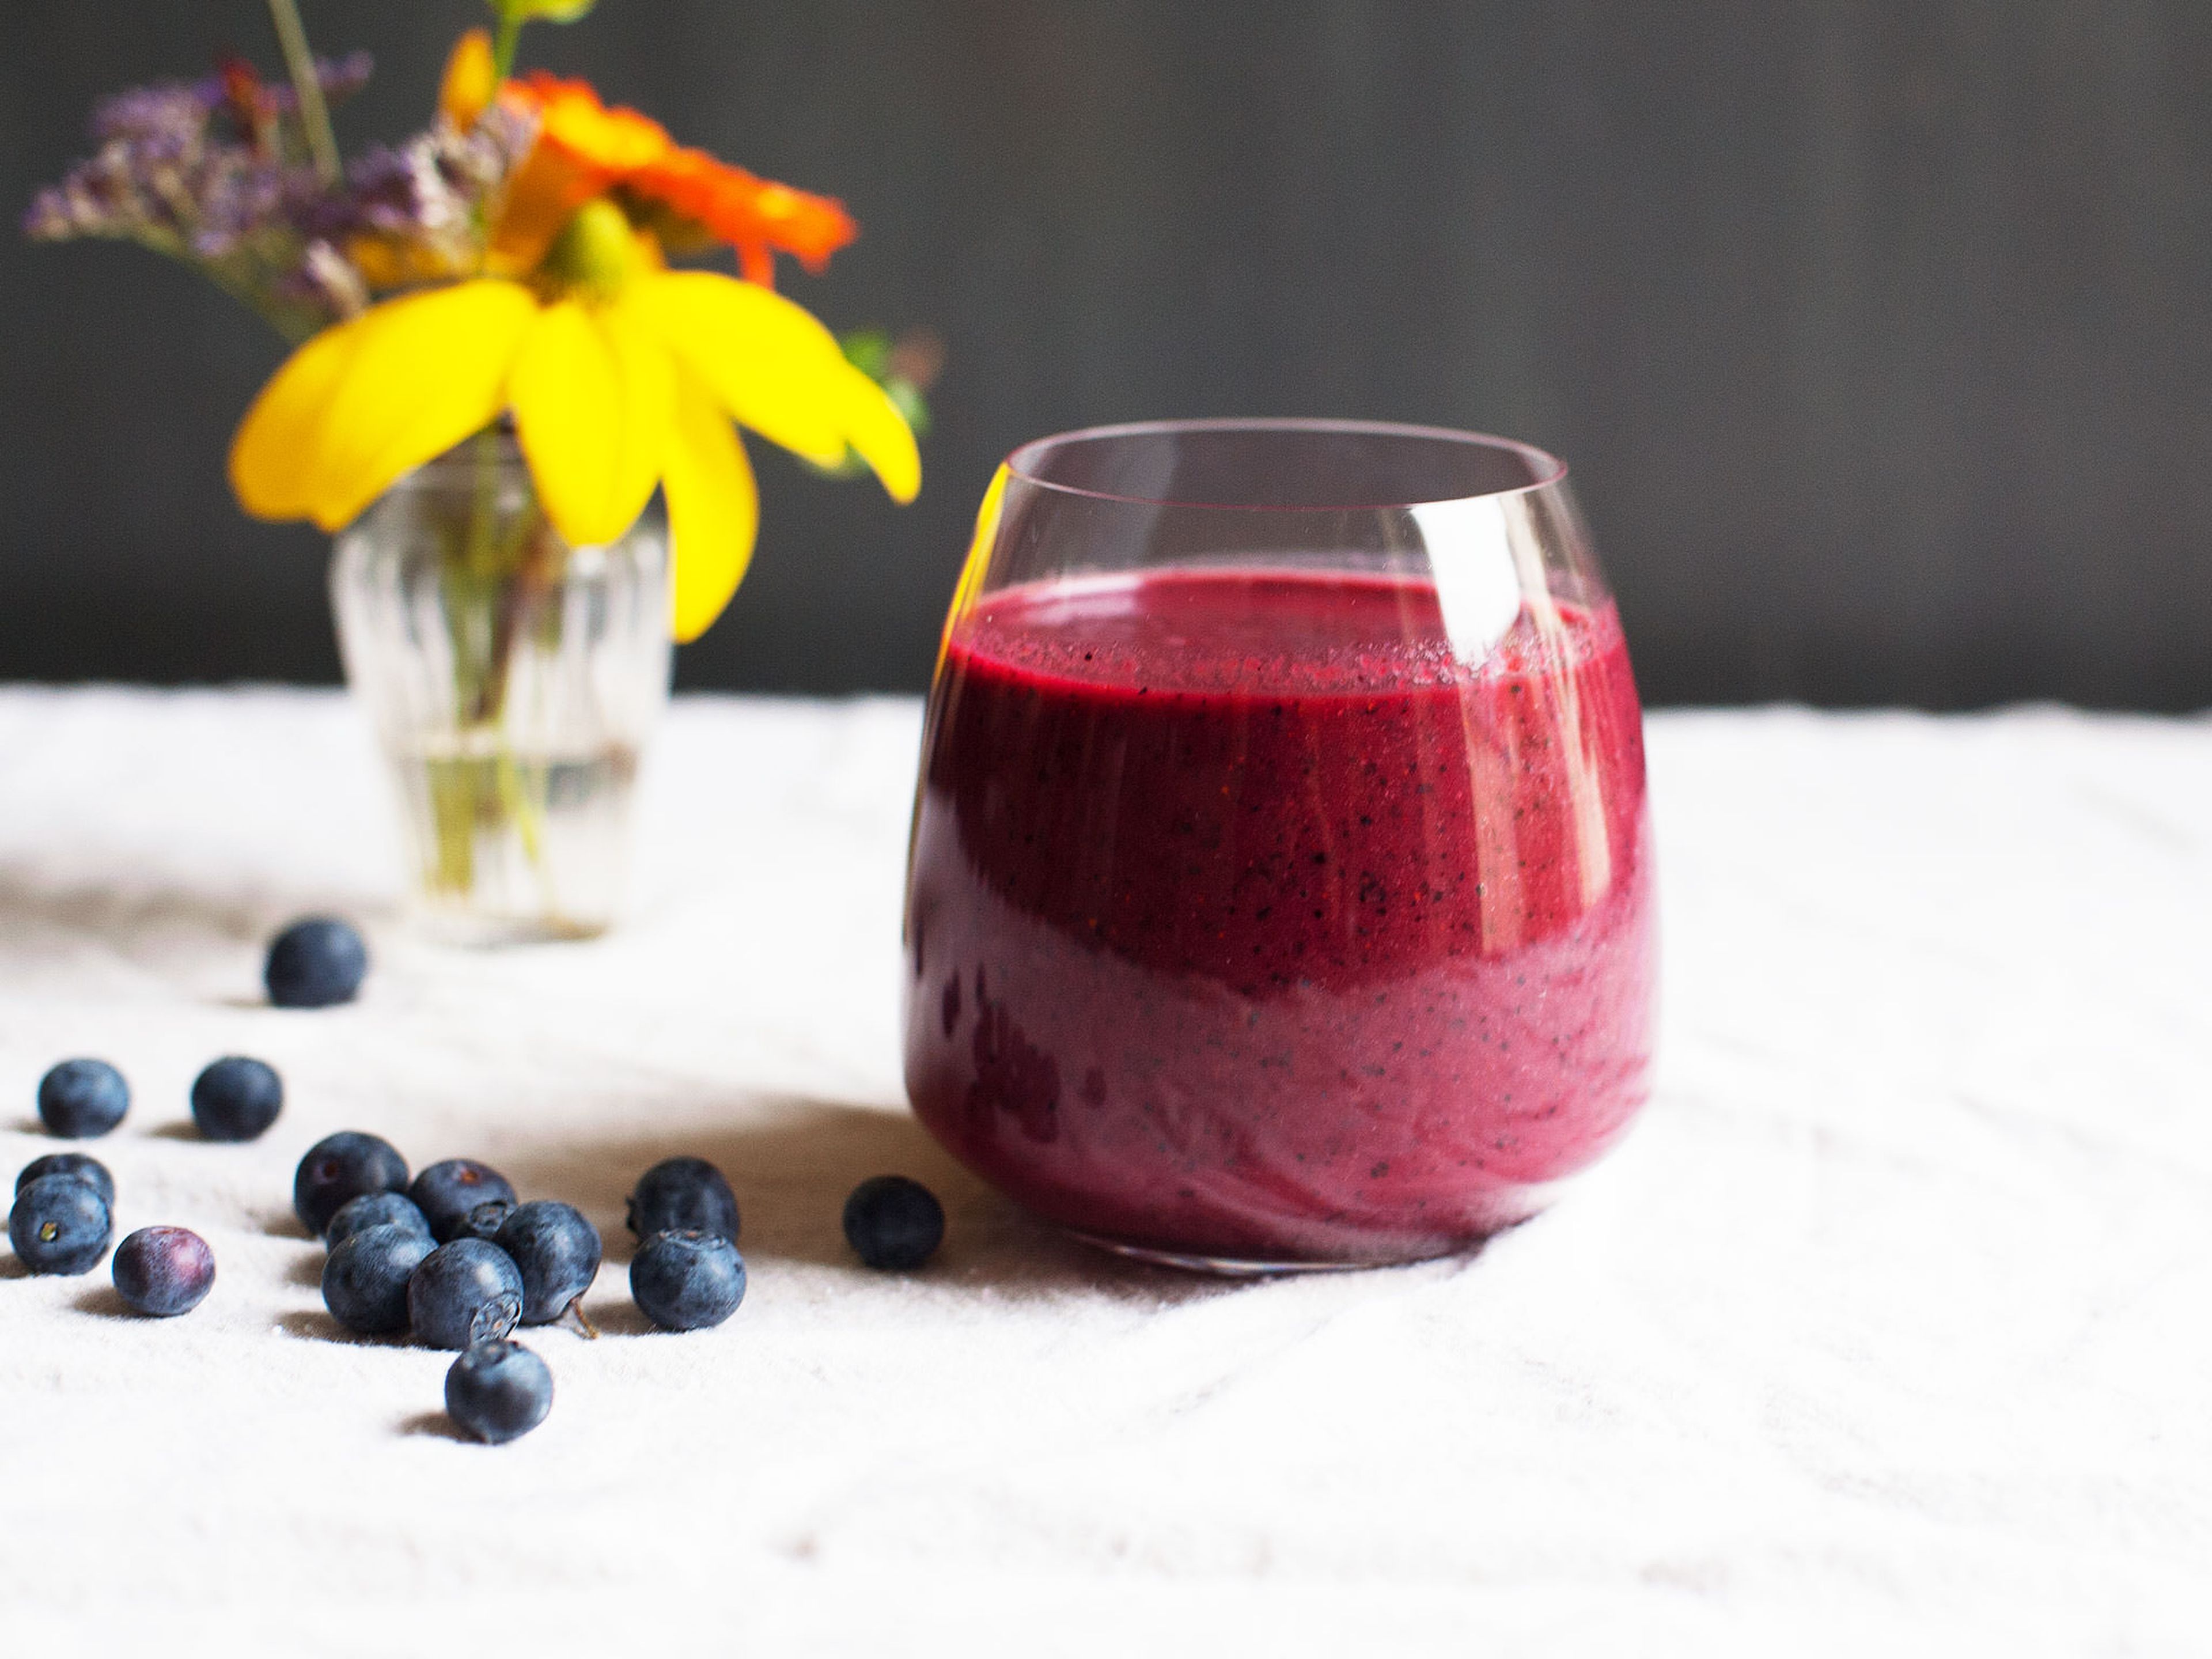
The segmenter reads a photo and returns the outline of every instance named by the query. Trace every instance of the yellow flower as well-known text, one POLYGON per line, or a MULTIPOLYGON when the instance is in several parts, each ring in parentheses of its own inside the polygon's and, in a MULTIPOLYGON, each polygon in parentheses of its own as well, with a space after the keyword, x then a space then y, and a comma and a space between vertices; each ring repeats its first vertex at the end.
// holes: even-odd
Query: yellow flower
POLYGON ((480 27, 464 32, 452 50, 441 83, 439 106, 441 115, 460 129, 470 127, 490 102, 500 83, 493 46, 489 33, 480 27))
POLYGON ((265 519, 307 518, 331 532, 349 522, 398 479, 509 412, 548 518, 572 545, 606 544, 627 532, 659 487, 670 517, 676 638, 693 640, 720 614, 744 574, 757 527, 757 487, 732 419, 813 462, 836 465, 851 449, 870 464, 894 500, 909 501, 920 486, 920 462, 912 432, 884 391, 846 361, 832 335, 806 311, 765 287, 710 271, 665 270, 650 239, 634 234, 618 207, 599 198, 577 210, 531 284, 495 276, 465 281, 388 300, 307 341, 264 387, 238 430, 229 459, 232 487, 246 511, 265 519))

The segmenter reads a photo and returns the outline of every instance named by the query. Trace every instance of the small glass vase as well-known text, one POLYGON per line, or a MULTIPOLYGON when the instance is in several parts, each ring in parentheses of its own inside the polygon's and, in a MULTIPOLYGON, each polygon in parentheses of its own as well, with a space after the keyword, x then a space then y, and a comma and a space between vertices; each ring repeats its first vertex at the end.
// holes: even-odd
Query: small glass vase
POLYGON ((597 936, 617 919, 624 885, 633 788, 641 754, 667 701, 671 667, 668 550, 664 526, 649 514, 614 544, 572 549, 548 523, 513 436, 496 431, 473 439, 401 480, 337 538, 330 581, 348 682, 370 718, 398 790, 417 916, 430 933, 460 943, 490 944, 597 936))

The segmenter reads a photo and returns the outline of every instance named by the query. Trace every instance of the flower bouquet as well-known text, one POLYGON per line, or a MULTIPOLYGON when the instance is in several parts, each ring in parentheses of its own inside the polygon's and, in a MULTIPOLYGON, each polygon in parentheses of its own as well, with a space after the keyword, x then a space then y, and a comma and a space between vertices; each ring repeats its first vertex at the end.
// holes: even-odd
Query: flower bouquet
POLYGON ((497 32, 469 31, 452 52, 428 130, 342 164, 327 112, 368 77, 366 58, 313 58, 292 0, 270 0, 289 84, 271 84, 237 61, 205 81, 132 89, 102 102, 94 121, 100 149, 34 201, 27 228, 35 238, 127 238, 187 263, 253 308, 297 347, 254 400, 232 442, 229 477, 239 503, 257 518, 309 520, 339 537, 331 582, 343 655, 400 784, 426 913, 469 938, 591 934, 613 916, 636 755, 666 695, 670 641, 695 639, 720 614, 744 574, 757 529, 757 496, 739 425, 833 474, 872 469, 897 501, 915 495, 930 349, 865 334, 844 343, 773 286, 778 253, 817 273, 859 228, 840 203, 763 179, 677 143, 660 125, 572 81, 512 72, 519 33, 531 18, 574 21, 592 0, 490 0, 497 32), (737 274, 675 264, 733 252, 737 274))

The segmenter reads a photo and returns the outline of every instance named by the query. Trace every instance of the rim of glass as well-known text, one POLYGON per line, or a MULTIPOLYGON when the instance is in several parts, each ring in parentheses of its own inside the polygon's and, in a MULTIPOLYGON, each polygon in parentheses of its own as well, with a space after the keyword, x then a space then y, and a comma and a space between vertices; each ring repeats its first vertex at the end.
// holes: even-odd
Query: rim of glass
POLYGON ((1565 482, 1570 470, 1563 459, 1534 445, 1492 434, 1421 424, 1320 417, 1213 417, 1115 423, 1072 429, 1029 441, 1009 453, 1003 464, 1011 475, 1031 487, 1064 495, 1133 505, 1229 512, 1280 514, 1382 511, 1458 501, 1501 499, 1554 487, 1565 482), (1152 497, 1085 488, 1042 477, 1032 469, 1048 451, 1079 442, 1145 436, 1171 436, 1205 432, 1271 432, 1317 433, 1388 438, 1413 438, 1510 453, 1520 458, 1535 476, 1525 483, 1498 489, 1404 500, 1285 504, 1202 501, 1176 497, 1152 497))

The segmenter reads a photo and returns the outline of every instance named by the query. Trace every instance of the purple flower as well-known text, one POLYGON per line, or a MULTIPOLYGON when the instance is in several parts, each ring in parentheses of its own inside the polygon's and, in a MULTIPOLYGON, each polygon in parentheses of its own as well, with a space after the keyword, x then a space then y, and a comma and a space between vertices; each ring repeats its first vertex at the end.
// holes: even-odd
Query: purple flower
MULTIPOLYGON (((467 274, 481 268, 483 234, 505 183, 535 137, 530 118, 495 106, 465 132, 442 120, 398 148, 377 146, 355 161, 340 181, 325 186, 309 163, 293 89, 262 81, 248 64, 233 61, 215 76, 135 88, 100 100, 92 124, 99 149, 33 198, 23 223, 27 235, 44 240, 98 236, 134 240, 195 265, 295 338, 362 309, 373 291, 467 274)), ((316 64, 326 100, 334 102, 357 89, 369 76, 370 59, 361 53, 316 64)))
POLYGON ((530 118, 495 106, 465 131, 443 120, 398 149, 376 145, 349 165, 341 187, 304 204, 297 222, 301 234, 354 250, 356 259, 368 260, 373 285, 382 287, 471 272, 481 263, 483 229, 507 178, 527 153, 536 132, 530 118))

